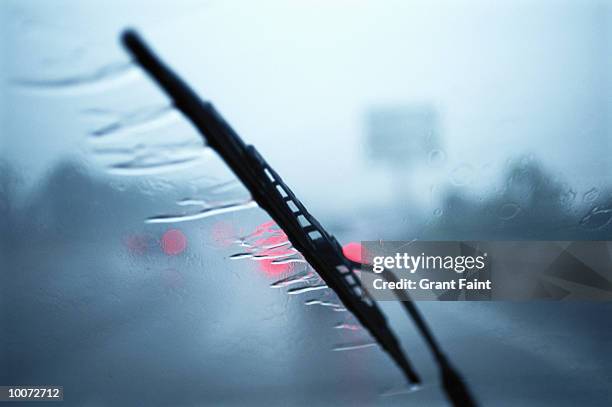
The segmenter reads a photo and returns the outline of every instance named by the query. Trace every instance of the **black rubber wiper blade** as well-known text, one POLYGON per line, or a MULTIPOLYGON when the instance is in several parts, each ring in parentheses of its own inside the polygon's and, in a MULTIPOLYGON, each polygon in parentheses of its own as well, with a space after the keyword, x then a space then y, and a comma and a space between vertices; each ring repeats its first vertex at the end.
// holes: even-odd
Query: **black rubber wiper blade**
POLYGON ((402 350, 397 339, 387 324, 386 319, 376 304, 362 287, 359 278, 356 276, 349 260, 344 257, 341 246, 306 209, 273 169, 267 163, 252 145, 246 145, 209 102, 201 100, 178 76, 162 63, 134 31, 128 31, 123 34, 123 43, 139 64, 158 84, 172 100, 174 104, 192 123, 201 133, 208 145, 217 152, 250 192, 255 202, 268 213, 277 224, 286 234, 291 243, 337 295, 343 304, 360 322, 389 354, 402 370, 409 381, 414 384, 420 383, 420 379, 402 350), (291 210, 292 205, 297 211, 291 210))
MULTIPOLYGON (((175 105, 199 131, 209 146, 216 151, 249 191, 257 204, 264 209, 285 233, 292 244, 334 292, 343 304, 370 333, 400 368, 410 383, 418 385, 421 381, 408 359, 378 306, 363 288, 354 270, 362 267, 344 256, 341 246, 306 209, 280 177, 268 164, 252 145, 247 145, 219 114, 210 102, 202 100, 196 93, 157 57, 134 31, 128 30, 122 36, 123 44, 143 69, 147 72, 172 100, 175 105)), ((468 392, 449 392, 445 385, 448 398, 457 406, 475 406, 468 392)), ((415 321, 420 331, 428 339, 429 331, 423 332, 424 322, 419 316, 415 321)), ((448 380, 445 366, 441 366, 444 381, 448 380)), ((434 354, 442 355, 436 344, 434 354)), ((415 311, 414 303, 406 309, 415 311)), ((416 318, 414 312, 410 316, 416 318)))

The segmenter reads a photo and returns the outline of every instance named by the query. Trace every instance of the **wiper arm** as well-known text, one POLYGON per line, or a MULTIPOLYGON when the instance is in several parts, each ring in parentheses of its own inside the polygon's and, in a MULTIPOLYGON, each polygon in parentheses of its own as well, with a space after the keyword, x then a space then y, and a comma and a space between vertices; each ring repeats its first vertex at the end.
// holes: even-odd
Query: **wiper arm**
MULTIPOLYGON (((285 233, 292 244, 334 292, 343 304, 371 334, 400 368, 410 383, 419 384, 420 380, 378 306, 364 289, 355 273, 355 264, 344 256, 340 245, 306 209, 293 193, 253 146, 247 145, 225 121, 210 102, 204 101, 156 56, 134 31, 126 31, 122 38, 124 45, 143 69, 150 75, 172 100, 176 108, 180 110, 200 132, 209 146, 217 152, 249 191, 257 204, 266 211, 285 233)), ((449 393, 450 400, 457 406, 475 405, 468 396, 458 399, 449 393)))

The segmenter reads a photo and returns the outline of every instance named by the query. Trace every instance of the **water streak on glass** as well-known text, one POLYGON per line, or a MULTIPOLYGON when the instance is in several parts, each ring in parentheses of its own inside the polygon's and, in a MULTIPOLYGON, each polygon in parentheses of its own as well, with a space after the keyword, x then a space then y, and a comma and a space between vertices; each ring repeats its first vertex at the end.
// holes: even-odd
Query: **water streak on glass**
POLYGON ((314 299, 312 300, 308 300, 303 304, 308 305, 319 305, 324 307, 341 308, 343 306, 338 303, 326 301, 323 301, 318 299, 314 299))
POLYGON ((307 263, 306 260, 300 257, 291 257, 293 258, 276 259, 272 261, 272 264, 279 264, 277 265, 286 264, 299 263, 303 264, 307 263))
POLYGON ((361 326, 356 324, 343 323, 339 323, 334 326, 335 329, 342 329, 354 331, 361 330, 362 328, 361 326))
POLYGON ((498 215, 501 219, 505 220, 509 220, 517 216, 521 210, 521 208, 518 204, 514 203, 505 203, 499 208, 498 215))
POLYGON ((279 270, 287 271, 287 267, 294 263, 305 263, 302 257, 297 250, 293 248, 285 233, 277 227, 274 222, 266 222, 258 227, 248 235, 237 238, 236 243, 242 248, 246 248, 246 251, 241 251, 230 256, 230 259, 243 259, 247 258, 260 262, 265 262, 268 268, 275 266, 280 267, 279 270))
POLYGON ((254 208, 258 206, 252 199, 244 202, 239 202, 217 205, 204 208, 194 213, 184 214, 162 215, 153 216, 146 219, 146 223, 173 223, 199 220, 213 216, 254 208))
POLYGON ((238 253, 231 255, 229 258, 233 260, 236 260, 248 258, 252 258, 254 254, 250 253, 238 253))
POLYGON ((594 187, 593 187, 585 193, 583 197, 583 201, 588 203, 593 202, 598 198, 600 193, 598 188, 594 187))
POLYGON ((175 121, 180 119, 180 115, 172 106, 166 105, 157 105, 137 109, 126 113, 121 112, 117 112, 101 109, 88 109, 84 113, 94 116, 106 118, 107 123, 96 128, 89 133, 92 137, 115 136, 124 136, 133 131, 145 131, 150 130, 167 125, 175 121))
POLYGON ((368 342, 364 343, 346 344, 341 344, 334 346, 332 350, 337 352, 346 351, 359 350, 367 348, 376 347, 379 345, 375 342, 368 342))
POLYGON ((612 208, 602 208, 596 206, 589 211, 580 221, 580 225, 586 229, 600 229, 605 227, 612 222, 612 208))
POLYGON ((130 62, 115 62, 95 68, 89 71, 70 76, 50 78, 16 78, 12 80, 12 84, 19 87, 27 89, 56 91, 61 90, 92 90, 97 91, 127 80, 136 77, 135 73, 137 72, 134 65, 130 62))
POLYGON ((139 156, 130 160, 108 165, 108 172, 117 175, 128 175, 133 176, 150 175, 173 171, 184 170, 195 166, 200 162, 206 158, 202 155, 197 153, 184 157, 178 157, 174 158, 166 157, 161 157, 153 155, 149 156, 139 156))
POLYGON ((316 273, 309 268, 306 270, 276 281, 269 286, 275 288, 285 287, 291 285, 306 282, 316 277, 317 277, 316 273))
POLYGON ((384 391, 379 395, 382 397, 390 397, 403 395, 410 394, 423 389, 424 386, 411 384, 407 385, 406 384, 402 384, 397 386, 392 387, 384 391))
POLYGON ((301 287, 289 289, 287 293, 290 295, 294 295, 301 294, 309 292, 327 289, 329 287, 325 284, 321 284, 321 285, 301 287))

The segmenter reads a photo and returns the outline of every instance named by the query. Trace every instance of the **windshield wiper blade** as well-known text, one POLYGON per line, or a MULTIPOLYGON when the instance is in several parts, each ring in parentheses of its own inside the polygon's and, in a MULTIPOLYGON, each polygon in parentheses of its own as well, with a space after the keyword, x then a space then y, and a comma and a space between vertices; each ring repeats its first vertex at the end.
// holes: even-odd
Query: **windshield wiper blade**
MULTIPOLYGON (((280 177, 268 164, 252 145, 247 145, 219 114, 210 102, 200 99, 196 93, 160 60, 134 31, 128 30, 122 36, 123 44, 143 69, 147 72, 172 100, 176 108, 181 111, 198 130, 209 146, 217 152, 248 190, 257 204, 266 211, 285 233, 292 244, 334 292, 343 304, 370 333, 400 368, 410 383, 419 384, 421 380, 408 359, 378 306, 364 289, 355 273, 355 264, 344 256, 341 246, 306 209, 280 177)), ((456 406, 470 406, 475 404, 467 392, 463 395, 453 395, 446 391, 449 398, 456 406)))

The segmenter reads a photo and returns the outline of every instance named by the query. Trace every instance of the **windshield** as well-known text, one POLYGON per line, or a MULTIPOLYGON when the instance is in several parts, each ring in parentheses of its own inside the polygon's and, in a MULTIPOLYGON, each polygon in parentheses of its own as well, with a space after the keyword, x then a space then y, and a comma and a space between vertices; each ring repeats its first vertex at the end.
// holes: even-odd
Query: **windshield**
MULTIPOLYGON (((117 36, 127 26, 136 26, 204 99, 211 100, 246 142, 255 145, 309 209, 342 244, 370 240, 609 240, 612 236, 612 170, 610 162, 610 3, 598 1, 462 2, 391 2, 335 3, 165 2, 92 4, 9 1, 2 4, 0 207, 2 254, 0 384, 60 384, 67 400, 76 405, 199 405, 203 404, 300 405, 444 405, 437 372, 425 345, 397 303, 380 303, 405 350, 424 378, 421 389, 409 388, 399 370, 296 250, 221 159, 120 47, 117 36)), ((424 302, 419 305, 442 345, 484 405, 529 405, 528 400, 555 398, 556 405, 576 405, 582 393, 591 395, 591 405, 604 405, 612 396, 607 379, 612 360, 606 356, 612 332, 603 325, 612 310, 609 303, 424 302)))

